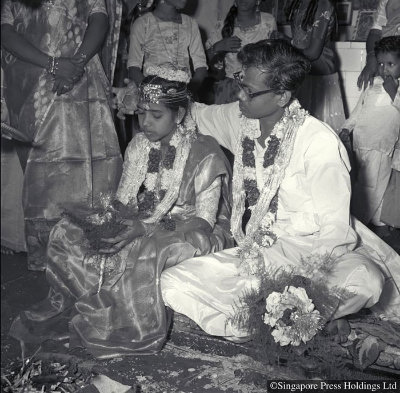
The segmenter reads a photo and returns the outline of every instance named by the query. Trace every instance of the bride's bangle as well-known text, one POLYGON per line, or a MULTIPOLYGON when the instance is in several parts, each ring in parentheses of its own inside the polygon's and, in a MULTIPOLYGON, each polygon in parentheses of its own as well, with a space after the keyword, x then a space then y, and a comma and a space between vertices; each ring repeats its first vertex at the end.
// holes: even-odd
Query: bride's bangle
POLYGON ((58 58, 54 56, 49 56, 48 59, 48 63, 46 67, 46 72, 51 75, 55 76, 55 73, 58 68, 58 58))
POLYGON ((75 57, 79 58, 78 59, 83 61, 85 65, 88 61, 88 56, 87 54, 83 52, 79 53, 78 52, 73 56, 75 57))

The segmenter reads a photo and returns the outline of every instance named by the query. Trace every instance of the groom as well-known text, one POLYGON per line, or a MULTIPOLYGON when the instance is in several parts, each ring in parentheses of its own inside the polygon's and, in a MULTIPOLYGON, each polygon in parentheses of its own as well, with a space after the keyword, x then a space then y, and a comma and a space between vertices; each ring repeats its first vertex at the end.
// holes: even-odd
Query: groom
MULTIPOLYGON (((349 209, 351 193, 348 158, 345 148, 331 127, 304 112, 294 95, 310 68, 309 62, 292 45, 280 40, 266 40, 246 46, 237 54, 244 70, 236 76, 240 89, 237 102, 224 105, 193 104, 192 113, 201 133, 210 135, 235 155, 231 228, 239 247, 201 257, 190 259, 164 272, 161 281, 163 297, 166 305, 192 319, 207 333, 234 340, 249 335, 229 322, 233 308, 245 291, 257 284, 257 272, 266 267, 299 266, 304 258, 327 255, 335 260, 335 267, 328 278, 329 286, 343 288, 350 294, 337 308, 333 328, 338 330, 344 326, 339 318, 377 304, 382 291, 385 277, 379 264, 400 264, 400 258, 360 223, 353 224, 349 209), (239 257, 238 251, 250 248, 261 256, 261 267, 255 259, 239 257), (244 233, 242 229, 242 215, 245 209, 245 197, 251 209, 251 217, 244 233)), ((396 315, 399 296, 395 293, 386 311, 396 315)))

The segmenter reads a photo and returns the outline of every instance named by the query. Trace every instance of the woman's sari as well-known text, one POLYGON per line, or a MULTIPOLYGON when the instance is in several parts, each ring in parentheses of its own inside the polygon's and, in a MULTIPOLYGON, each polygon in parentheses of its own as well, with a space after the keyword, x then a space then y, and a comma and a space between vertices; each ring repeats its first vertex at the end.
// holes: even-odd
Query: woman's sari
MULTIPOLYGON (((84 346, 95 356, 101 358, 133 354, 148 354, 160 350, 165 340, 169 325, 169 319, 162 299, 159 279, 162 271, 189 258, 215 252, 234 245, 229 228, 230 213, 228 200, 230 193, 228 189, 230 173, 226 159, 215 140, 210 137, 199 135, 193 143, 186 164, 177 199, 169 213, 174 221, 184 221, 196 216, 200 194, 203 201, 212 201, 206 196, 216 179, 221 178, 222 186, 216 223, 211 233, 198 229, 185 232, 166 230, 159 224, 150 235, 135 239, 115 255, 107 259, 104 271, 104 280, 99 291, 99 267, 96 259, 87 256, 88 251, 82 229, 67 219, 61 220, 53 229, 50 235, 48 250, 49 261, 46 273, 51 289, 47 298, 29 311, 22 312, 12 325, 9 333, 15 338, 28 342, 40 342, 47 339, 63 337, 69 333, 71 347, 84 346)), ((130 143, 127 151, 134 156, 137 152, 129 150, 136 144, 130 143)), ((140 133, 135 138, 144 136, 140 133)), ((125 168, 129 173, 132 168, 125 168)))
POLYGON ((296 93, 296 96, 304 108, 315 117, 328 124, 339 134, 345 119, 344 109, 339 77, 337 56, 334 51, 333 36, 337 21, 335 9, 331 1, 325 0, 319 2, 312 25, 304 29, 302 26, 310 0, 303 0, 295 11, 293 19, 291 23, 292 37, 292 44, 301 50, 309 48, 314 37, 320 37, 324 42, 322 51, 318 59, 311 62, 311 72, 306 77, 304 81, 296 93))
POLYGON ((42 6, 35 10, 27 8, 19 2, 6 1, 2 10, 2 23, 11 24, 17 32, 38 49, 51 56, 70 57, 74 55, 83 39, 90 15, 98 12, 110 15, 110 29, 102 55, 106 68, 102 64, 97 54, 87 64, 82 78, 69 93, 58 96, 52 91, 54 81, 44 69, 18 59, 7 52, 3 52, 2 64, 7 86, 5 97, 10 114, 10 124, 28 137, 34 144, 15 142, 17 150, 24 171, 23 202, 28 259, 28 267, 33 270, 44 270, 46 266, 46 246, 50 230, 60 218, 65 203, 75 203, 90 207, 96 205, 99 194, 115 190, 119 180, 122 162, 116 133, 109 105, 110 89, 115 50, 106 55, 106 48, 112 49, 115 39, 115 28, 120 26, 111 19, 120 18, 120 7, 97 0, 80 1, 74 0, 55 0, 43 2, 42 6))

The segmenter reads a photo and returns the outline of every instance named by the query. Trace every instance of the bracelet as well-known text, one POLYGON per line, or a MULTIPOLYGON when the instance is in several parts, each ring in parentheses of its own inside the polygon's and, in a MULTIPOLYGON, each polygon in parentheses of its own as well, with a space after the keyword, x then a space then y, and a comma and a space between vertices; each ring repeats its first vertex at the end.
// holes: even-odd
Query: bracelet
POLYGON ((85 65, 87 63, 87 59, 88 55, 82 52, 83 53, 76 53, 76 55, 79 59, 84 61, 85 65))
POLYGON ((58 68, 58 58, 53 56, 49 56, 48 61, 48 63, 46 69, 47 73, 48 73, 51 75, 55 76, 55 73, 58 68))

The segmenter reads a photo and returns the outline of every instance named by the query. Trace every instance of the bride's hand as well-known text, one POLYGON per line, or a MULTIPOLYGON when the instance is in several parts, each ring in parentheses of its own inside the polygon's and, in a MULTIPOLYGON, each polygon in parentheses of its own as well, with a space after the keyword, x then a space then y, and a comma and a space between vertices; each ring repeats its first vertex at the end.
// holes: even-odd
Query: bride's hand
POLYGON ((126 226, 118 235, 112 238, 107 238, 101 239, 101 241, 110 245, 110 248, 103 248, 99 250, 99 253, 106 254, 114 254, 118 252, 138 237, 145 235, 145 228, 143 224, 139 221, 129 220, 124 220, 122 223, 126 226))

